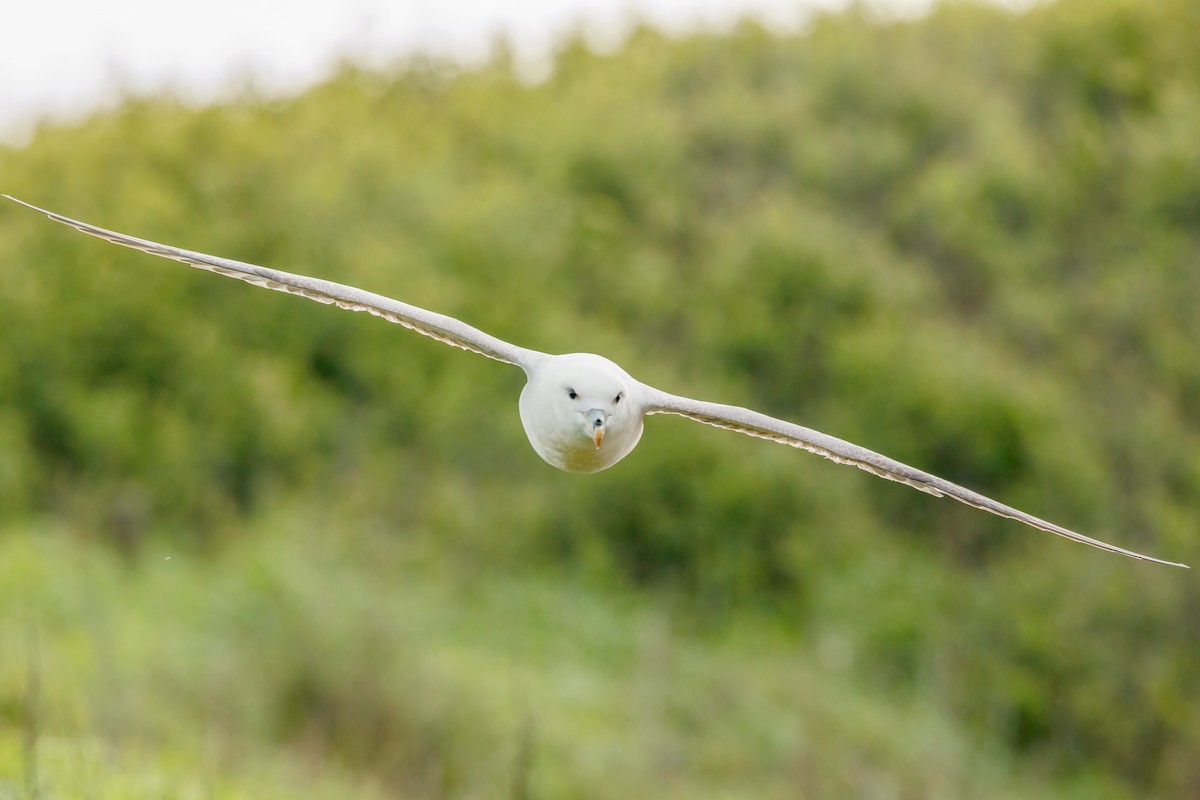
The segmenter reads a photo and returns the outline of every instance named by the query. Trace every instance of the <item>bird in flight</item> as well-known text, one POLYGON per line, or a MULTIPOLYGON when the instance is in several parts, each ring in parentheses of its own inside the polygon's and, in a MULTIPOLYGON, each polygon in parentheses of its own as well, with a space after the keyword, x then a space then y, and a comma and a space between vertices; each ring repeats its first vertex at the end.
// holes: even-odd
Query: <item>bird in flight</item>
POLYGON ((947 496, 971 506, 1101 550, 1171 566, 1187 566, 1137 553, 1075 532, 1039 518, 850 442, 745 408, 692 399, 663 391, 635 379, 613 361, 598 355, 582 353, 554 355, 520 347, 487 334, 455 318, 349 286, 156 243, 90 225, 3 195, 7 198, 87 234, 121 245, 259 286, 296 295, 349 310, 367 312, 453 346, 522 368, 528 378, 519 400, 520 419, 533 449, 547 462, 564 471, 590 473, 611 467, 631 452, 642 436, 645 416, 668 413, 752 436, 786 444, 912 487, 935 496, 947 496))

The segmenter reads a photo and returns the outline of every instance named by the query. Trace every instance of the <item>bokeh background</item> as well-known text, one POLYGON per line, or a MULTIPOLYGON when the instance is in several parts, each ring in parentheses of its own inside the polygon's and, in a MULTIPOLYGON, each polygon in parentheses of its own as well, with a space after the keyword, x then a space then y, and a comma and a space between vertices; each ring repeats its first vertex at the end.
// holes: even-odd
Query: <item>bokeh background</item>
MULTIPOLYGON (((104 244, 6 204, 0 223, 0 798, 723 798, 1194 797, 1200 790, 1200 591, 1194 574, 1108 555, 786 448, 671 418, 653 417, 639 450, 615 469, 589 478, 556 472, 531 453, 515 413, 521 373, 366 317, 259 290, 104 244)), ((504 37, 472 63, 426 54, 344 61, 313 85, 282 93, 247 83, 204 101, 172 91, 134 92, 76 120, 43 119, 0 149, 0 190, 98 224, 190 248, 338 280, 462 317, 497 335, 547 352, 600 351, 664 389, 754 407, 850 439, 1092 535, 1172 560, 1200 563, 1200 76, 1200 7, 1190 0, 1064 0, 1021 10, 950 2, 913 17, 853 6, 785 26, 749 19, 694 32, 638 24, 602 48, 578 28, 557 37, 539 76, 504 37)))

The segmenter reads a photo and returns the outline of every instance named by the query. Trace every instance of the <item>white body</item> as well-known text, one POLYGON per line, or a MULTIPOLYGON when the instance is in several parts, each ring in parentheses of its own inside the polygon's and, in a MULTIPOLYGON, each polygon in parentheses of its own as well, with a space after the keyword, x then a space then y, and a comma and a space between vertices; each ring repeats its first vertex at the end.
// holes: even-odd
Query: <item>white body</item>
POLYGON ((520 396, 519 407, 522 424, 533 449, 547 462, 564 471, 590 473, 606 469, 624 458, 637 444, 643 432, 645 410, 642 386, 611 360, 592 354, 545 355, 527 369, 528 381, 520 396), (597 442, 594 435, 598 426, 603 430, 602 440, 597 442))

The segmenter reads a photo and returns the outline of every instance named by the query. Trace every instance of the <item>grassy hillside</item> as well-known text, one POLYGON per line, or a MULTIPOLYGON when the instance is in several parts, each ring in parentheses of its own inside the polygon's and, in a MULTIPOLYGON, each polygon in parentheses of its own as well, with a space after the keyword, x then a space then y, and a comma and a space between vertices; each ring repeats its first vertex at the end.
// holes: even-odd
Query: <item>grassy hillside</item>
MULTIPOLYGON (((19 795, 38 782, 57 796, 592 796, 1180 796, 1200 785, 1200 656, 1193 575, 1110 556, 783 447, 656 416, 637 452, 615 469, 590 478, 556 473, 529 450, 515 413, 521 373, 379 322, 223 280, 82 237, 14 206, 0 210, 0 570, 0 778, 19 795)), ((135 99, 75 126, 43 126, 28 146, 0 151, 0 190, 95 223, 174 244, 350 283, 461 317, 499 336, 549 352, 605 352, 641 378, 672 391, 752 406, 853 440, 1089 534, 1173 560, 1200 563, 1200 272, 1200 162, 1193 135, 1200 125, 1199 11, 1187 1, 1069 0, 1022 15, 953 4, 913 23, 880 22, 859 11, 820 18, 804 35, 781 36, 746 23, 730 33, 673 39, 643 28, 611 55, 565 41, 550 78, 534 86, 519 81, 503 51, 477 71, 420 61, 370 73, 350 67, 295 99, 244 97, 196 110, 168 98, 135 99)))
POLYGON ((576 576, 526 570, 477 575, 390 538, 329 537, 314 533, 304 514, 279 514, 238 531, 242 538, 211 560, 159 545, 147 546, 134 570, 100 546, 45 527, 8 535, 0 552, 6 613, 6 685, 13 687, 13 723, 0 738, 0 771, 19 789, 36 762, 45 797, 567 797, 621 798, 649 793, 657 797, 1124 797, 1100 769, 1052 784, 1039 770, 1015 771, 993 737, 975 737, 926 700, 884 692, 848 677, 849 642, 830 633, 807 644, 785 620, 745 610, 734 625, 712 626, 673 597, 633 593, 576 576), (37 683, 15 695, 31 674, 37 683))

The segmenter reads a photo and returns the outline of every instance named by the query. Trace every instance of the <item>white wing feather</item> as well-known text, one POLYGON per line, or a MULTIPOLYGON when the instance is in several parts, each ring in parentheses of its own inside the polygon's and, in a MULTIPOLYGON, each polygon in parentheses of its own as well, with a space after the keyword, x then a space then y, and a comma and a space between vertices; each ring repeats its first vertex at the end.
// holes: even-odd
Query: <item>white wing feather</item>
POLYGON ((452 317, 425 310, 396 300, 348 286, 174 247, 100 228, 32 205, 7 195, 2 196, 45 215, 51 219, 110 242, 266 288, 296 295, 349 310, 362 311, 398 324, 447 344, 521 367, 527 371, 543 354, 533 350, 522 348, 487 334, 452 317))
POLYGON ((899 482, 935 496, 948 496, 963 503, 1096 548, 1138 559, 1187 569, 1187 565, 1154 558, 1088 537, 1031 515, 926 472, 919 470, 870 450, 823 433, 744 408, 696 400, 669 394, 646 386, 648 398, 647 414, 663 413, 679 415, 702 423, 785 444, 812 452, 839 463, 852 465, 883 478, 899 482))

